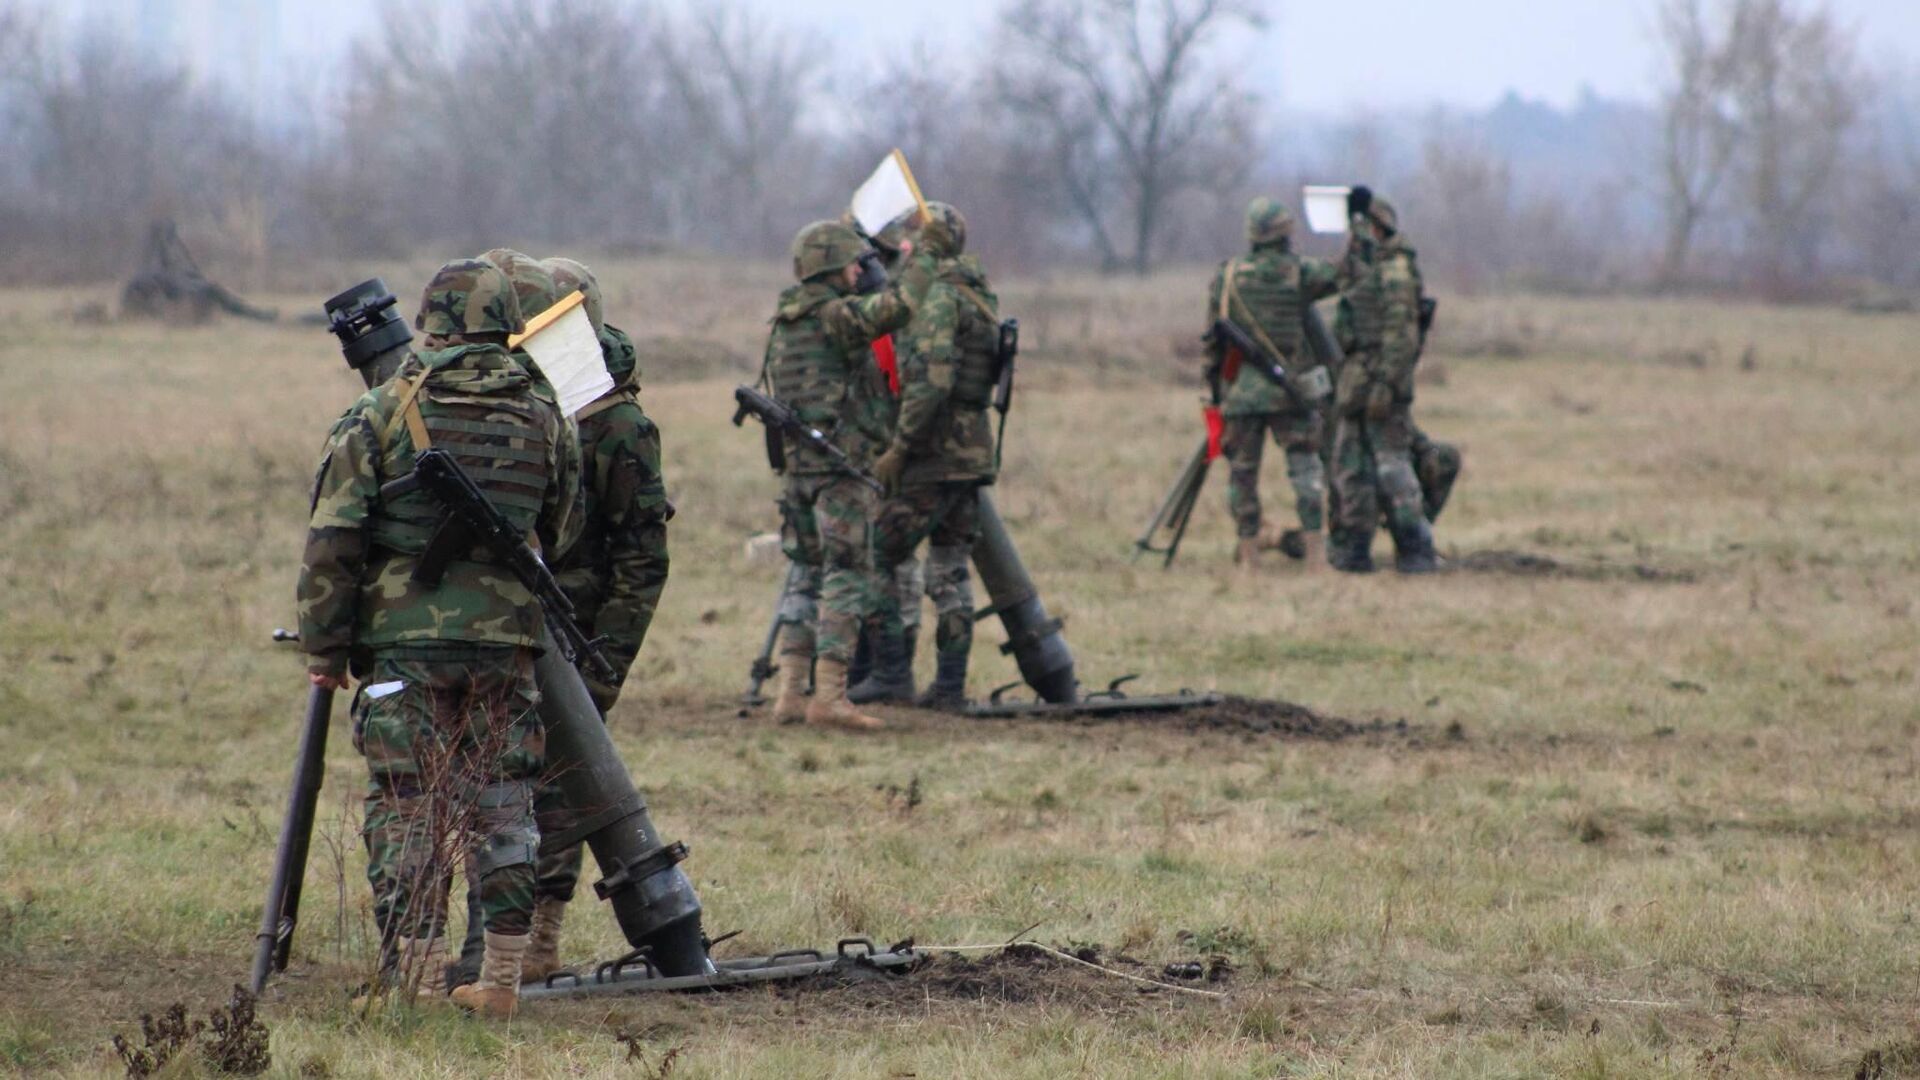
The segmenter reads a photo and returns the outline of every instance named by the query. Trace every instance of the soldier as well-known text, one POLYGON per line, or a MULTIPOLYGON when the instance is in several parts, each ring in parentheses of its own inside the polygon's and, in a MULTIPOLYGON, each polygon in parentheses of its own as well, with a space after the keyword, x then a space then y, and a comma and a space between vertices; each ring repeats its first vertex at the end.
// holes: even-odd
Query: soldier
POLYGON ((902 608, 909 603, 917 610, 920 597, 901 570, 915 564, 918 544, 929 541, 926 586, 936 608, 936 679, 916 704, 928 708, 958 708, 965 704, 965 681, 972 639, 973 607, 969 568, 972 547, 978 534, 977 489, 996 478, 993 436, 987 413, 997 375, 999 324, 997 299, 977 258, 965 253, 965 219, 950 204, 928 203, 931 220, 940 223, 938 240, 923 231, 919 251, 935 262, 935 280, 900 340, 900 415, 891 442, 872 470, 889 491, 875 524, 875 563, 882 583, 896 586, 884 595, 873 633, 875 660, 873 678, 848 695, 853 702, 914 700, 911 657, 902 623, 902 608))
POLYGON ((416 452, 432 445, 453 455, 497 508, 550 552, 563 551, 574 533, 580 459, 571 426, 506 348, 506 336, 525 327, 510 281, 492 262, 472 258, 443 265, 427 286, 415 325, 426 337, 402 374, 362 396, 332 428, 315 483, 309 533, 298 591, 302 640, 314 685, 344 689, 349 668, 362 680, 353 707, 355 745, 367 759, 370 777, 363 830, 384 956, 406 964, 426 995, 445 993, 441 956, 452 850, 464 849, 468 879, 478 884, 486 931, 479 983, 454 991, 454 1003, 495 1017, 512 1015, 533 909, 534 862, 538 844, 531 787, 545 756, 532 666, 544 619, 537 600, 481 548, 453 561, 431 590, 411 577, 442 515, 424 491, 384 497, 380 487, 410 472, 416 452))
MULTIPOLYGON (((873 341, 906 325, 931 283, 931 261, 905 248, 909 261, 900 278, 874 295, 858 296, 859 259, 869 246, 852 228, 838 222, 817 222, 799 231, 791 247, 797 284, 782 293, 772 324, 763 372, 773 394, 830 437, 862 469, 889 437, 891 403, 870 352, 873 341)), ((872 568, 870 530, 877 501, 872 490, 797 440, 786 439, 786 480, 781 507, 789 550, 820 569, 817 604, 807 626, 789 625, 782 636, 776 719, 860 730, 882 727, 882 721, 859 712, 846 698, 847 671, 861 623, 876 612, 881 590, 872 568), (814 692, 811 702, 803 705, 809 667, 813 672, 814 692)))
POLYGON ((1371 542, 1383 511, 1396 547, 1396 569, 1404 573, 1425 573, 1439 568, 1412 458, 1414 371, 1419 355, 1422 284, 1415 251, 1399 231, 1396 212, 1387 201, 1376 196, 1354 219, 1352 237, 1342 266, 1344 321, 1352 349, 1342 367, 1336 394, 1337 427, 1333 456, 1341 544, 1330 558, 1336 569, 1356 573, 1372 572, 1371 542))
MULTIPOLYGON (((602 292, 590 270, 572 259, 550 258, 541 262, 563 296, 584 291, 586 314, 595 329, 614 388, 576 413, 582 458, 583 521, 580 538, 553 567, 557 578, 574 604, 576 617, 585 633, 603 638, 602 650, 619 676, 610 683, 582 673, 603 719, 617 699, 626 676, 644 642, 668 577, 667 524, 674 512, 663 487, 660 432, 640 407, 636 350, 628 334, 604 322, 602 292)), ((580 843, 560 851, 543 851, 538 861, 531 940, 521 971, 524 982, 537 982, 560 968, 558 950, 564 914, 579 881, 583 858, 580 843)), ((554 814, 560 804, 558 790, 544 784, 536 797, 536 810, 543 833, 566 825, 554 814)))
POLYGON ((1230 463, 1228 497, 1239 540, 1235 560, 1248 570, 1256 566, 1261 546, 1261 507, 1257 485, 1267 433, 1284 448, 1309 568, 1320 565, 1324 556, 1323 516, 1327 485, 1320 453, 1323 435, 1321 403, 1331 388, 1331 377, 1305 347, 1302 320, 1309 305, 1338 290, 1338 270, 1331 262, 1295 254, 1290 247, 1295 218, 1276 201, 1263 197, 1253 200, 1246 213, 1249 254, 1223 264, 1210 285, 1208 321, 1231 320, 1272 353, 1291 375, 1293 394, 1256 365, 1242 364, 1232 379, 1223 407, 1225 449, 1230 463))

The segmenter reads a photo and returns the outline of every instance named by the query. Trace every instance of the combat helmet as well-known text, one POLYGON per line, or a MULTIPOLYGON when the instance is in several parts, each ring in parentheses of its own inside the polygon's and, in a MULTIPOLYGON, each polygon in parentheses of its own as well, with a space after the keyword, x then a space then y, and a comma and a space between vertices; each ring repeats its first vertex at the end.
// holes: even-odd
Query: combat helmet
POLYGON ((1372 199, 1367 212, 1370 219, 1383 230, 1390 235, 1398 231, 1397 212, 1390 202, 1376 194, 1372 199))
POLYGON ((505 272, 511 282, 524 318, 531 318, 546 310, 560 299, 560 293, 554 279, 539 262, 516 250, 505 248, 494 248, 483 256, 505 272))
POLYGON ((790 247, 796 279, 806 282, 840 270, 855 263, 870 247, 853 228, 838 221, 819 221, 804 227, 796 236, 790 247))
POLYGON ((413 326, 424 334, 441 337, 488 333, 515 334, 525 329, 525 323, 511 281, 497 265, 483 258, 468 258, 449 262, 437 270, 425 288, 413 326))
POLYGON ((1248 242, 1253 247, 1285 241, 1291 238, 1295 224, 1295 217, 1281 202, 1264 196, 1253 199, 1246 210, 1246 229, 1248 242))
POLYGON ((560 296, 564 297, 577 290, 585 294, 584 306, 589 320, 597 333, 604 329, 604 309, 601 291, 596 278, 588 267, 578 261, 564 257, 550 257, 540 261, 540 265, 552 278, 560 296))
POLYGON ((937 221, 940 228, 935 230, 935 235, 944 228, 945 240, 930 246, 946 250, 930 250, 930 254, 940 257, 956 257, 965 251, 967 235, 967 225, 964 217, 957 209, 948 203, 933 201, 925 205, 931 221, 921 224, 919 232, 923 239, 933 239, 927 235, 927 225, 937 221))

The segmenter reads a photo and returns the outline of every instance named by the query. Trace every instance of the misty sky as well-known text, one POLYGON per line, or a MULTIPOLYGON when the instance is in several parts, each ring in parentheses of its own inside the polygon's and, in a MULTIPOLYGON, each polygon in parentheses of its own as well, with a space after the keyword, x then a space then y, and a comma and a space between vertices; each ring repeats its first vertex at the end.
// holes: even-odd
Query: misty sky
MULTIPOLYGON (((1257 88, 1278 106, 1312 112, 1346 112, 1442 103, 1470 106, 1489 105, 1508 89, 1563 105, 1574 101, 1584 85, 1607 97, 1652 99, 1658 54, 1650 40, 1654 0, 1375 0, 1367 3, 1269 0, 1274 17, 1261 47, 1247 50, 1257 88)), ((923 36, 934 43, 953 38, 975 45, 998 5, 985 2, 949 4, 886 3, 869 0, 745 0, 770 14, 807 21, 823 32, 852 40, 898 44, 923 36)), ((1827 8, 1862 32, 1864 57, 1871 62, 1920 56, 1920 0, 1828 0, 1827 8)))
MULTIPOLYGON (((1267 0, 1274 18, 1266 32, 1233 50, 1248 65, 1251 85, 1277 107, 1310 113, 1343 115, 1362 110, 1394 110, 1434 103, 1484 108, 1508 90, 1565 106, 1586 86, 1607 97, 1649 100, 1654 96, 1658 57, 1650 32, 1657 0, 1328 0, 1267 0)), ((260 105, 286 80, 323 71, 341 56, 348 39, 371 26, 383 0, 26 0, 76 24, 96 22, 143 37, 202 74, 215 74, 260 105)), ((879 0, 737 0, 769 16, 848 44, 844 68, 870 50, 907 46, 916 39, 965 55, 983 48, 998 0, 953 0, 937 4, 879 0)), ((1920 60, 1920 0, 1824 0, 1843 22, 1861 31, 1863 58, 1876 67, 1920 60)), ((463 0, 439 0, 439 7, 457 8, 463 0)))

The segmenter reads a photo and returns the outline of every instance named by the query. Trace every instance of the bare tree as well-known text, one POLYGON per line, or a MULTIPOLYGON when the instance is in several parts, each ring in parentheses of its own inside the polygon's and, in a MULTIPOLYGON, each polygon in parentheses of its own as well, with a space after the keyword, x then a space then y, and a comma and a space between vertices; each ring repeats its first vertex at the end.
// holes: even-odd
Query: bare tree
POLYGON ((1035 147, 1044 148, 1046 166, 1063 200, 1089 234, 1107 270, 1128 266, 1140 274, 1150 269, 1166 210, 1178 194, 1203 184, 1238 184, 1252 159, 1251 100, 1233 70, 1210 63, 1208 48, 1230 24, 1261 25, 1264 11, 1255 0, 1014 0, 1001 12, 992 78, 997 99, 1035 147), (1117 235, 1128 235, 1129 250, 1123 252, 1117 235))
POLYGON ((1789 0, 1736 0, 1728 40, 1728 62, 1733 74, 1732 95, 1742 139, 1740 199, 1758 280, 1773 295, 1814 275, 1821 218, 1818 199, 1834 177, 1850 130, 1859 117, 1862 82, 1851 41, 1824 9, 1802 14, 1789 0))
POLYGON ((1701 0, 1668 0, 1659 11, 1659 31, 1670 70, 1668 83, 1661 94, 1660 188, 1666 235, 1660 275, 1665 282, 1677 282, 1685 273, 1695 238, 1703 218, 1729 174, 1739 137, 1731 99, 1732 72, 1726 41, 1709 28, 1701 0))
POLYGON ((683 117, 675 142, 679 154, 692 156, 693 168, 681 170, 689 184, 682 190, 694 218, 722 231, 722 239, 757 248, 765 248, 785 207, 773 196, 786 193, 775 178, 789 177, 799 148, 799 122, 817 81, 823 52, 811 38, 766 21, 746 9, 717 0, 699 6, 684 22, 669 27, 659 40, 657 53, 683 117))

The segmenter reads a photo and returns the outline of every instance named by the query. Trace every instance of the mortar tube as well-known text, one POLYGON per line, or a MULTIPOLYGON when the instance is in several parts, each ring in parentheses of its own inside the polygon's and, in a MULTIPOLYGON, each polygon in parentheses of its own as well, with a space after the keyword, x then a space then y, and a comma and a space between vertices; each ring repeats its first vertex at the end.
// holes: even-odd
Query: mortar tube
POLYGON ((573 825, 552 836, 542 836, 542 848, 585 841, 604 875, 594 892, 609 902, 624 936, 635 949, 647 948, 653 965, 665 976, 706 975, 716 970, 707 953, 701 922, 701 906, 691 882, 678 863, 686 851, 681 844, 664 845, 649 816, 643 795, 637 790, 577 669, 564 658, 548 630, 534 669, 541 696, 538 713, 545 728, 549 781, 560 790, 573 825))
POLYGON ((1024 681, 1046 702, 1057 704, 1074 703, 1079 697, 1072 653, 1061 632, 1061 624, 1049 616, 986 487, 977 491, 980 534, 972 549, 972 559, 990 599, 991 610, 999 615, 1009 640, 1002 650, 1015 656, 1024 681))

